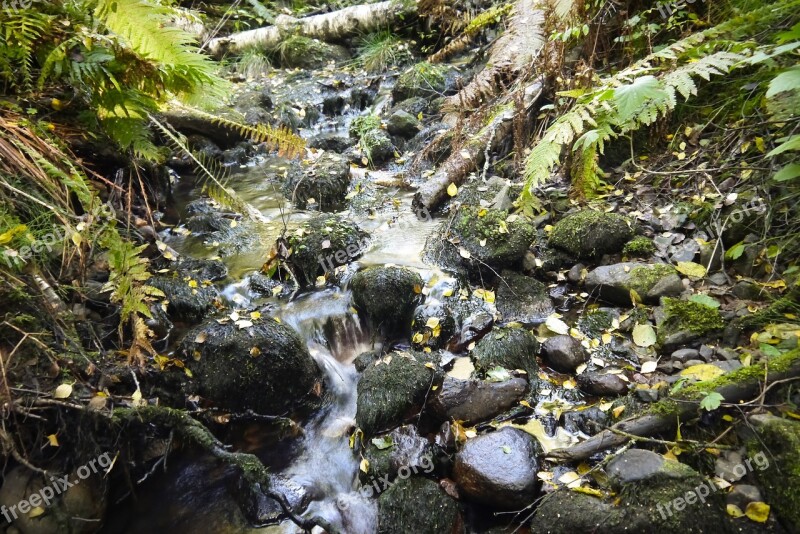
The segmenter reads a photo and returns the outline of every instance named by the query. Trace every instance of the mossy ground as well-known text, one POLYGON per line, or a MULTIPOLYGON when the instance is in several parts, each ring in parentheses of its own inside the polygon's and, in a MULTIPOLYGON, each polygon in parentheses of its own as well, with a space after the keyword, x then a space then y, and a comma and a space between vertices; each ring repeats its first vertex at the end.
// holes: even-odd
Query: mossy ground
POLYGON ((647 257, 656 252, 656 247, 652 240, 643 236, 639 236, 626 243, 623 249, 623 254, 632 257, 647 257))

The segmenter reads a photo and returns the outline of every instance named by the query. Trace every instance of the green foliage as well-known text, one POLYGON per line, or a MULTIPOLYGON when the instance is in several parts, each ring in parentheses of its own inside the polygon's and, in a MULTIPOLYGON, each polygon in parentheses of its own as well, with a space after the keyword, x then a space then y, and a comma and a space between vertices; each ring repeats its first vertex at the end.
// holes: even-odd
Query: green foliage
POLYGON ((357 63, 370 72, 378 72, 392 66, 399 65, 410 60, 412 56, 408 46, 395 34, 388 30, 384 30, 363 36, 357 40, 357 63))
POLYGON ((160 104, 174 97, 189 103, 208 102, 223 94, 224 84, 214 73, 215 67, 209 58, 198 51, 191 35, 171 25, 170 18, 181 13, 164 2, 149 2, 142 0, 67 0, 33 5, 26 9, 0 9, 0 23, 3 29, 0 38, 0 78, 22 96, 31 89, 35 77, 39 91, 45 91, 61 82, 68 82, 78 97, 94 114, 100 126, 122 149, 129 150, 136 156, 152 160, 160 160, 161 154, 152 143, 147 114, 157 111, 160 104))
MULTIPOLYGON (((679 94, 685 101, 697 95, 697 79, 707 81, 712 77, 725 74, 736 68, 748 67, 757 59, 761 61, 789 52, 792 46, 761 46, 751 42, 732 44, 731 38, 744 39, 758 34, 774 21, 796 9, 800 3, 795 0, 785 0, 740 15, 708 29, 694 33, 641 59, 625 69, 600 81, 595 88, 561 94, 577 99, 571 109, 557 118, 548 128, 527 157, 525 171, 527 185, 520 200, 523 206, 535 203, 531 190, 549 180, 553 169, 562 161, 562 152, 569 150, 580 164, 573 166, 572 176, 578 193, 590 196, 601 184, 597 166, 592 164, 595 154, 602 154, 606 143, 619 136, 653 124, 658 118, 667 116, 676 109, 679 94)), ((779 147, 778 152, 800 148, 800 135, 796 147, 792 138, 787 139, 788 148, 779 147)), ((785 79, 777 83, 775 91, 785 88, 785 79)))

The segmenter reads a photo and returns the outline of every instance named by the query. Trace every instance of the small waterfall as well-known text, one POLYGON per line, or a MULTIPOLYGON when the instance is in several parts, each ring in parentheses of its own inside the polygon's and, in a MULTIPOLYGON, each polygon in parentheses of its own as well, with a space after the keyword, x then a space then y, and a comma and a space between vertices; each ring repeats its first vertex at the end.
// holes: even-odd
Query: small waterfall
POLYGON ((375 502, 364 498, 355 492, 359 463, 349 446, 349 437, 355 426, 358 375, 352 362, 358 354, 378 347, 371 343, 371 333, 362 327, 358 316, 352 308, 350 293, 332 289, 308 294, 282 308, 277 315, 281 321, 297 330, 306 340, 311 354, 324 373, 331 403, 305 425, 305 435, 302 452, 282 474, 306 488, 315 497, 303 515, 310 517, 320 517, 343 532, 359 534, 376 532, 377 525, 377 507, 375 502))

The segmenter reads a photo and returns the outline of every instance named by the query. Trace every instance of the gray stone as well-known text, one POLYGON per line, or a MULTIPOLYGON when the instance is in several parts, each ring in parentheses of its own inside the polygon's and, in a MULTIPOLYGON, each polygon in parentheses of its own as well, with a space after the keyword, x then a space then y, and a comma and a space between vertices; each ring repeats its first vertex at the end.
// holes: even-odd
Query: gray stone
POLYGON ((666 461, 664 457, 651 451, 640 449, 630 449, 610 461, 605 469, 606 473, 618 484, 622 485, 649 479, 661 471, 666 461))
POLYGON ((461 421, 468 426, 489 419, 517 404, 524 394, 528 385, 526 380, 522 378, 515 378, 502 382, 492 382, 473 380, 461 380, 446 376, 441 387, 431 402, 431 407, 434 413, 443 419, 461 421))
POLYGON ((674 268, 665 264, 647 264, 632 262, 611 265, 598 267, 589 273, 585 280, 587 291, 597 290, 602 298, 618 304, 631 305, 631 291, 634 290, 646 302, 656 303, 661 296, 672 296, 679 295, 683 289, 681 280, 674 268))
POLYGON ((512 427, 505 427, 500 430, 469 439, 456 456, 453 472, 453 476, 462 494, 472 501, 504 509, 508 509, 526 505, 532 502, 536 492, 538 464, 536 457, 538 450, 538 444, 530 434, 512 427))
POLYGON ((563 372, 572 372, 581 364, 586 362, 588 358, 588 354, 580 342, 576 339, 568 335, 560 335, 546 339, 542 345, 541 349, 542 357, 549 366, 558 371, 563 372))
POLYGON ((392 135, 407 139, 411 138, 421 131, 422 125, 416 117, 407 112, 402 110, 398 110, 391 114, 387 122, 387 131, 392 135))
POLYGON ((694 349, 686 348, 682 349, 675 350, 671 355, 671 359, 683 363, 685 363, 690 360, 697 359, 699 355, 699 351, 694 349))
POLYGON ((586 266, 580 263, 578 263, 571 268, 567 273, 567 277, 570 282, 577 284, 583 281, 583 272, 586 268, 586 266))
POLYGON ((600 396, 611 396, 622 395, 627 391, 628 385, 619 375, 615 374, 587 373, 583 373, 577 376, 577 381, 581 390, 591 395, 600 396))

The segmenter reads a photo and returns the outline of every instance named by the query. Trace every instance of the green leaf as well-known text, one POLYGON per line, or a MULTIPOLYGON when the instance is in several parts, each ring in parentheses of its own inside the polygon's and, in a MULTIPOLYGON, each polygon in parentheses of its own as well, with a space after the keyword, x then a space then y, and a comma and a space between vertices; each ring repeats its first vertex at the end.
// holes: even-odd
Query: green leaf
POLYGON ((380 450, 384 450, 393 446, 393 441, 390 435, 386 435, 374 438, 371 441, 376 448, 380 450))
POLYGON ((786 138, 781 139, 782 144, 765 155, 768 157, 773 157, 787 151, 794 150, 800 150, 800 135, 793 135, 793 136, 786 138))
POLYGON ((511 379, 511 375, 507 369, 498 366, 491 369, 486 373, 488 382, 502 382, 511 379))
POLYGON ((625 122, 641 111, 642 105, 649 100, 658 99, 665 99, 667 95, 666 91, 662 88, 657 78, 651 75, 647 75, 636 78, 633 83, 619 87, 614 90, 614 101, 619 113, 619 118, 621 122, 625 122))
POLYGON ((653 328, 650 324, 637 324, 633 329, 633 340, 636 345, 642 347, 649 347, 655 344, 657 340, 656 334, 653 328))
POLYGON ((745 245, 742 243, 738 243, 732 247, 726 252, 725 257, 728 259, 735 260, 739 258, 744 253, 745 249, 745 245))
POLYGON ((774 181, 779 182, 788 181, 796 178, 800 176, 800 164, 794 163, 790 163, 777 172, 773 178, 774 181))
POLYGON ((759 350, 767 356, 770 357, 775 357, 779 356, 783 353, 774 346, 766 343, 761 343, 759 346, 759 350))
POLYGON ((689 300, 712 308, 719 308, 721 304, 715 299, 707 295, 703 294, 695 294, 690 297, 689 300))
POLYGON ((710 392, 706 397, 702 399, 700 403, 700 407, 705 410, 710 411, 716 410, 724 399, 722 395, 716 392, 710 392))
POLYGON ((770 82, 766 97, 771 98, 780 93, 788 91, 794 91, 800 88, 800 66, 796 66, 779 74, 770 82))

